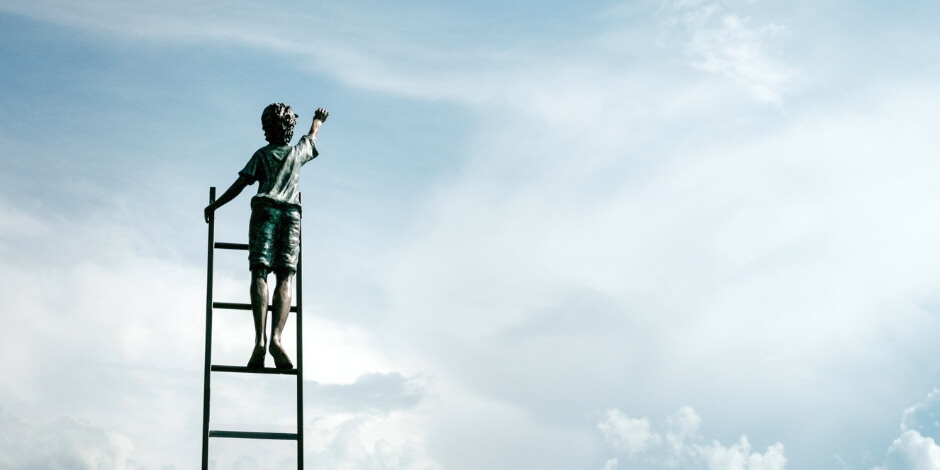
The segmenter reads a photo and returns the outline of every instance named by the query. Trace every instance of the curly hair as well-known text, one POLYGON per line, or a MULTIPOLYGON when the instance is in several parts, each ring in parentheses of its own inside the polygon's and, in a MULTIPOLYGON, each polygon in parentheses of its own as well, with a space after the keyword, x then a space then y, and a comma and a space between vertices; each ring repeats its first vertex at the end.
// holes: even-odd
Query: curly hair
POLYGON ((294 114, 290 107, 282 103, 274 103, 269 105, 264 109, 261 117, 262 125, 265 134, 265 138, 269 143, 277 145, 285 145, 289 143, 292 138, 294 128, 298 115, 294 114))

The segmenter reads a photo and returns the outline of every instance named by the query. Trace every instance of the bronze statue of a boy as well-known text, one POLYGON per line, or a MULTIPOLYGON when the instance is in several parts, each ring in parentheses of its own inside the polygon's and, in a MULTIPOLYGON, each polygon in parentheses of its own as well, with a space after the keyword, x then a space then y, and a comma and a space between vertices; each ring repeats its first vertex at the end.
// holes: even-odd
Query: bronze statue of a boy
POLYGON ((281 335, 289 314, 291 301, 291 284, 298 260, 301 210, 298 185, 301 166, 319 155, 315 145, 320 126, 330 114, 323 108, 316 109, 310 130, 294 146, 290 145, 297 116, 288 105, 275 103, 265 107, 261 117, 265 138, 270 143, 255 152, 235 181, 216 201, 205 208, 204 213, 207 224, 214 215, 214 211, 239 195, 243 189, 255 182, 259 183, 258 194, 251 199, 252 212, 249 227, 249 265, 251 272, 250 290, 255 332, 255 345, 248 364, 249 368, 263 368, 266 349, 265 327, 267 316, 268 289, 267 278, 273 270, 277 282, 274 293, 271 336, 268 348, 278 369, 294 368, 281 343, 281 335))

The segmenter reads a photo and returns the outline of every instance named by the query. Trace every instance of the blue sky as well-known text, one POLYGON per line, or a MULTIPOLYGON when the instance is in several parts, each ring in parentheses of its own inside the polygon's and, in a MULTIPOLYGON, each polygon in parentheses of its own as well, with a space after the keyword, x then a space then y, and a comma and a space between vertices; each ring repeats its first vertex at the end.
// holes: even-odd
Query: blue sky
MULTIPOLYGON (((263 140, 259 114, 269 102, 289 102, 305 127, 320 105, 332 111, 319 140, 321 156, 304 168, 306 463, 314 469, 655 469, 760 470, 805 469, 940 469, 940 369, 935 360, 940 329, 940 149, 939 34, 940 5, 931 1, 888 2, 725 0, 646 0, 626 2, 291 3, 272 8, 245 2, 0 2, 0 3, 0 309, 6 326, 0 330, 0 468, 187 469, 199 466, 206 228, 201 217, 209 186, 225 188, 263 140)), ((218 377, 213 422, 221 427, 289 429, 294 389, 285 381, 218 377)), ((293 455, 290 445, 222 442, 212 444, 214 468, 285 468, 293 455)), ((247 361, 252 333, 249 317, 219 318, 213 357, 234 365, 247 361)), ((237 301, 247 298, 248 270, 241 255, 219 255, 216 297, 237 301)), ((218 239, 243 242, 249 213, 247 193, 218 212, 218 239)))

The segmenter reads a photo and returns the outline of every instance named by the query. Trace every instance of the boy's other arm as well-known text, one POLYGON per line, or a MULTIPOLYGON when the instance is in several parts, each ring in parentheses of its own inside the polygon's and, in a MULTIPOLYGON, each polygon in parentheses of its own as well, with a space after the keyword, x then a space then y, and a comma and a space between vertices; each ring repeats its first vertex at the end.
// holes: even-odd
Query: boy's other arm
POLYGON ((207 224, 214 215, 214 211, 233 199, 240 194, 242 190, 252 183, 248 177, 240 174, 234 183, 213 203, 208 205, 204 210, 204 216, 207 224))
POLYGON ((323 108, 318 108, 315 113, 315 115, 310 129, 307 135, 309 137, 313 140, 316 141, 319 129, 322 123, 328 118, 329 112, 323 108))

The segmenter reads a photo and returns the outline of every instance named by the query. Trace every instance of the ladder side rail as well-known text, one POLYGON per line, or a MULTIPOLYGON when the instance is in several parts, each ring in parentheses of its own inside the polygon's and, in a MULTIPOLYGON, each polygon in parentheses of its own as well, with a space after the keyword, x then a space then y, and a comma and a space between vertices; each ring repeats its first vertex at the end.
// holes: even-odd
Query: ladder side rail
POLYGON ((299 233, 300 247, 296 279, 296 304, 297 312, 296 316, 297 374, 296 381, 297 419, 296 423, 297 427, 297 454, 298 470, 303 470, 304 435, 303 414, 303 346, 302 335, 303 331, 302 320, 303 315, 302 312, 303 299, 302 292, 302 263, 303 255, 302 226, 299 233))
MULTIPOLYGON (((209 419, 210 393, 210 382, 212 323, 213 304, 212 300, 214 251, 214 214, 208 221, 207 279, 206 310, 206 326, 204 360, 204 389, 202 443, 202 457, 201 464, 202 470, 208 470, 209 419)), ((210 204, 214 203, 216 198, 216 187, 210 187, 209 200, 210 204)))

